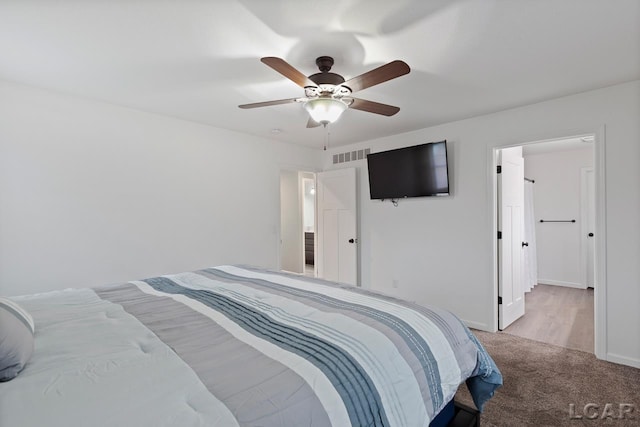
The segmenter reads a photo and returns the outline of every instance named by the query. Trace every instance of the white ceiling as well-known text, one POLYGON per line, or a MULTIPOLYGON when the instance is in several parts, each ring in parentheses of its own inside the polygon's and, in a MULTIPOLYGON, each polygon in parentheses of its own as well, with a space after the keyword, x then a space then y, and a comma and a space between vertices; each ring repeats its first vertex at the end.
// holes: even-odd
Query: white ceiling
POLYGON ((265 137, 320 148, 324 143, 323 128, 306 129, 307 115, 298 103, 247 110, 236 108, 240 104, 303 96, 303 90, 260 62, 260 56, 280 56, 306 75, 317 72, 315 57, 327 54, 336 58, 333 70, 348 79, 395 59, 405 60, 412 69, 411 74, 356 93, 357 97, 399 106, 402 110, 391 118, 349 109, 331 129, 331 146, 392 135, 640 78, 640 0, 206 0, 57 0, 0 0, 0 78, 265 137))

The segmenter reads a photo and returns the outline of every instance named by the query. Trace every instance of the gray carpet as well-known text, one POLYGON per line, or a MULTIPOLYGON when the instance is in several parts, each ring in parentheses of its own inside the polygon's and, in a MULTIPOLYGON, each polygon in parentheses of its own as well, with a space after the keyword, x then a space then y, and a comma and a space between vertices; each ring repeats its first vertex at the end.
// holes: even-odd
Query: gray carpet
MULTIPOLYGON (((547 344, 503 333, 491 333, 473 331, 494 359, 504 376, 504 384, 487 404, 481 418, 481 426, 620 426, 640 426, 640 370, 599 360, 592 354, 547 344), (587 418, 596 415, 596 419, 587 418), (585 409, 586 404, 593 404, 585 409)), ((473 406, 466 387, 461 387, 456 396, 457 401, 473 406)))

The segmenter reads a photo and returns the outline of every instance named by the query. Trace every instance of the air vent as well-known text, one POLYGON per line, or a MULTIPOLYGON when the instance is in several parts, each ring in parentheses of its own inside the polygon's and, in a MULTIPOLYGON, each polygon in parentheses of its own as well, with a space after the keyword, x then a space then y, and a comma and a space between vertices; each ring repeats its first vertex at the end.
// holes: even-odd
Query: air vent
POLYGON ((366 159, 367 155, 370 154, 370 149, 366 148, 368 149, 363 149, 352 151, 336 154, 333 155, 333 164, 343 163, 355 161, 362 160, 366 159))

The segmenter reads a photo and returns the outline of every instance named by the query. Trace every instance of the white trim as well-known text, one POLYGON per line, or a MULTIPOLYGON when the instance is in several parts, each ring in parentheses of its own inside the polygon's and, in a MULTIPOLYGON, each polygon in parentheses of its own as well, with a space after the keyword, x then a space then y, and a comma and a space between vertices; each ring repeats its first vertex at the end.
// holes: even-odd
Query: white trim
MULTIPOLYGON (((319 213, 318 204, 318 180, 317 176, 319 172, 314 172, 314 186, 315 190, 314 199, 314 252, 314 277, 317 278, 319 277, 318 263, 317 260, 319 249, 319 239, 320 239, 318 231, 318 217, 319 213)), ((360 222, 358 217, 358 223, 360 222)))
POLYGON ((305 275, 305 245, 304 222, 304 182, 303 171, 297 171, 298 201, 298 215, 300 230, 299 241, 300 239, 300 264, 299 266, 301 274, 305 275))
POLYGON ((640 359, 632 358, 611 353, 607 353, 606 360, 610 362, 629 366, 634 367, 640 369, 640 359))
POLYGON ((561 281, 548 279, 543 279, 539 278, 538 280, 538 284, 568 287, 581 289, 585 289, 587 288, 584 284, 580 283, 570 282, 561 281))
POLYGON ((278 215, 276 224, 274 228, 276 235, 276 246, 275 250, 276 256, 276 261, 275 270, 282 270, 282 229, 281 225, 282 221, 282 173, 283 169, 279 169, 277 176, 278 184, 277 182, 278 196, 277 202, 278 204, 278 215))
POLYGON ((498 213, 497 206, 497 175, 496 170, 498 162, 498 147, 489 147, 487 154, 487 164, 489 165, 487 178, 488 194, 490 195, 488 198, 489 203, 488 207, 489 213, 487 216, 489 222, 488 229, 492 231, 489 236, 493 256, 491 258, 492 266, 493 290, 491 300, 492 318, 492 322, 488 331, 495 332, 498 330, 498 297, 499 293, 498 272, 498 267, 497 262, 498 258, 497 225, 497 217, 498 213))
POLYGON ((595 221, 595 238, 594 265, 595 271, 594 280, 596 285, 594 289, 594 326, 595 356, 601 359, 605 358, 608 352, 607 325, 607 291, 606 268, 607 264, 606 243, 606 217, 605 152, 606 130, 603 124, 596 133, 594 143, 594 168, 596 216, 595 221))

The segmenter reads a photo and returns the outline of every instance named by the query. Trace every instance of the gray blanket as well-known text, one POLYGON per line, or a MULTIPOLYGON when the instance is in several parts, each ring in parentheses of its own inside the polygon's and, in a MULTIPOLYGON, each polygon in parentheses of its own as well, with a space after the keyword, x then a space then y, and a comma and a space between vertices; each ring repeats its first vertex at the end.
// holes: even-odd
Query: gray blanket
POLYGON ((502 382, 498 369, 472 334, 451 312, 420 306, 364 290, 308 278, 247 267, 225 266, 100 288, 57 292, 18 299, 36 320, 36 347, 32 360, 15 380, 0 385, 0 425, 56 425, 297 426, 425 426, 452 399, 458 386, 466 380, 479 408, 502 382))

